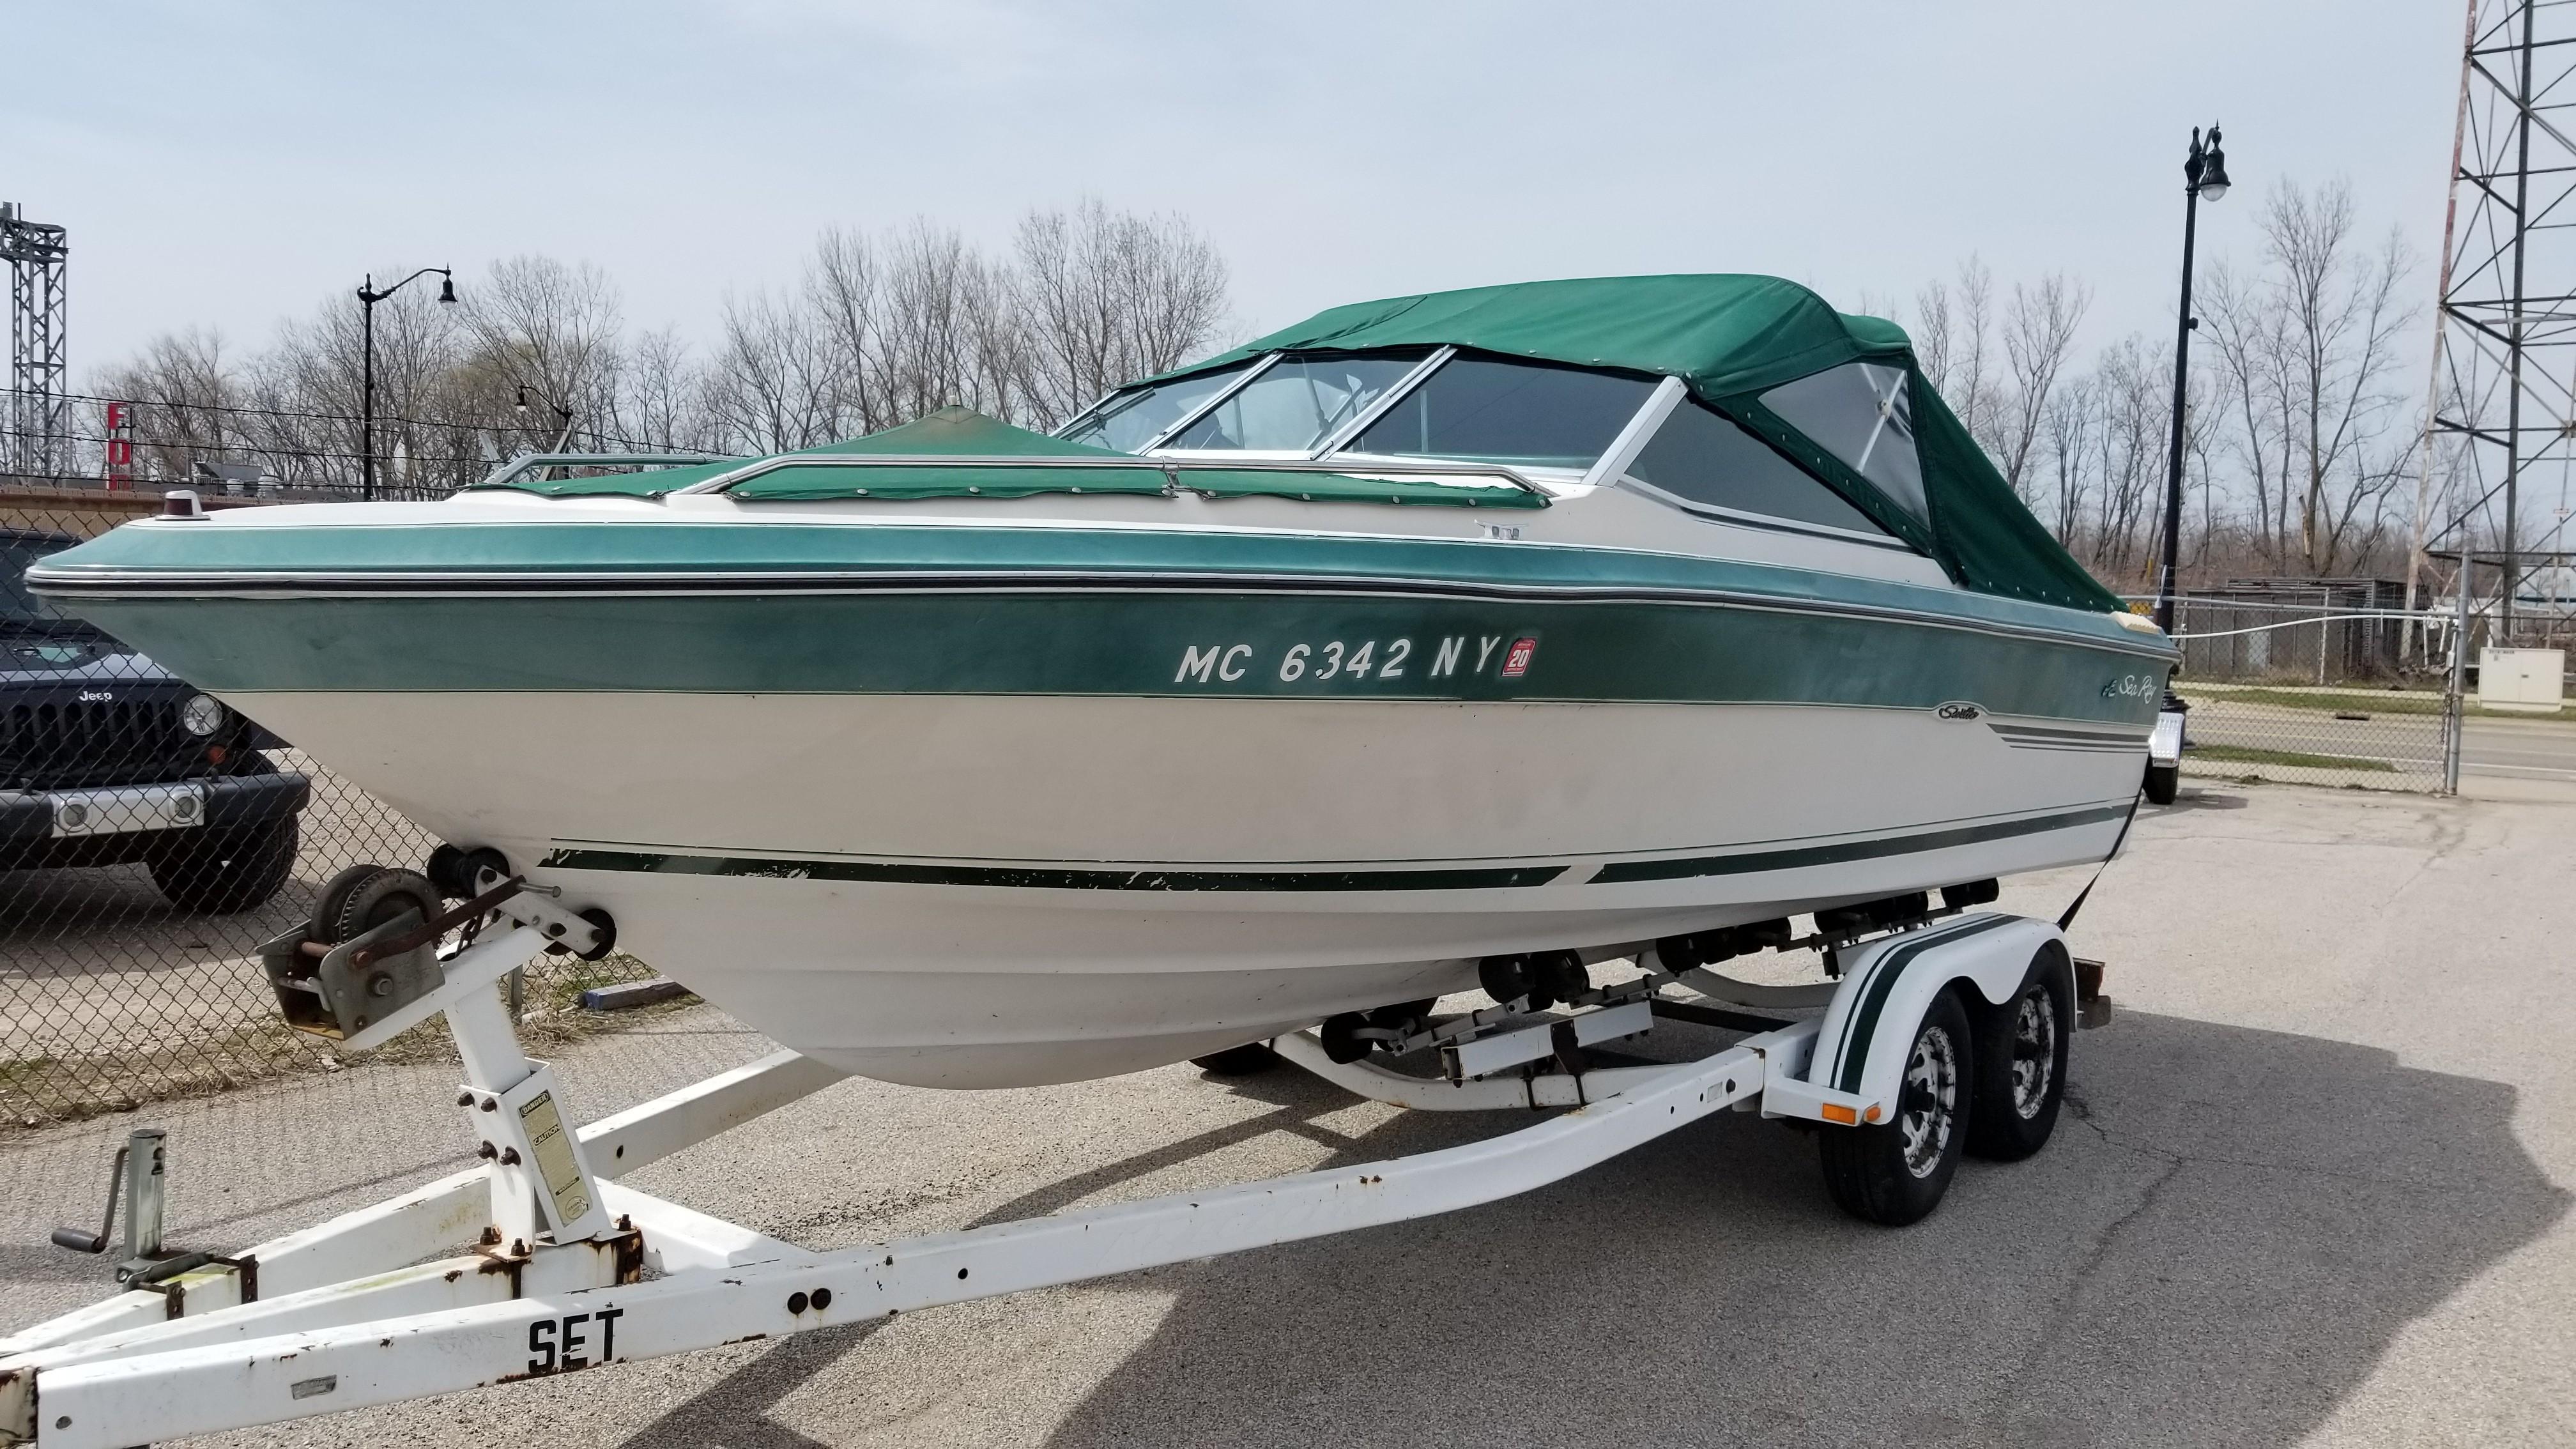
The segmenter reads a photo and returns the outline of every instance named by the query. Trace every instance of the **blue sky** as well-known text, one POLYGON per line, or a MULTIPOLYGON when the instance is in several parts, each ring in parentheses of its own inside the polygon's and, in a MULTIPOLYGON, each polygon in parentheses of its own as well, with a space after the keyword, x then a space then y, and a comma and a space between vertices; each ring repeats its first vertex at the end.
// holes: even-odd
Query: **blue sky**
POLYGON ((248 344, 374 269, 452 263, 464 273, 522 251, 597 262, 622 285, 629 322, 707 336, 725 295, 791 279, 819 228, 937 218, 998 244, 1021 209, 1096 194, 1116 206, 1186 212, 1228 255, 1244 332, 1367 296, 1549 276, 1696 270, 1766 271, 1810 282, 1843 307, 1898 297, 1975 251, 2005 280, 2064 269, 2097 290, 2087 342, 2170 327, 2183 153, 2193 123, 2222 119, 2238 193, 2204 218, 2204 246, 2250 252, 2258 194, 2270 179, 2349 177, 2370 227, 2402 226, 2423 258, 2415 288, 2430 307, 2458 73, 2459 7, 2442 3, 1919 4, 1060 4, 653 0, 418 6, 287 3, 9 4, 0 5, 0 47, 22 55, 0 107, 0 196, 71 228, 76 378, 167 328, 207 323, 248 344))

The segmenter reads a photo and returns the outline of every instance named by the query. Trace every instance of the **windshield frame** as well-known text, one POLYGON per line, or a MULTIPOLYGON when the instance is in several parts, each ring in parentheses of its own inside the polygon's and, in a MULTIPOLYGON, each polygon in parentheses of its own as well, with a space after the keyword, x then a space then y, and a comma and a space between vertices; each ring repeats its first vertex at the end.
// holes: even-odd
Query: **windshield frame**
MULTIPOLYGON (((1308 447, 1297 449, 1203 449, 1174 447, 1169 444, 1281 362, 1305 355, 1342 351, 1330 348, 1285 349, 1263 355, 1235 377, 1130 455, 1207 461, 1240 460, 1344 460, 1371 471, 1395 472, 1429 460, 1477 464, 1473 459, 1434 460, 1412 455, 1386 455, 1351 451, 1351 443, 1468 350, 1454 344, 1436 346, 1367 406, 1308 447)), ((1558 490, 1609 481, 1600 474, 1602 461, 1622 461, 1643 445, 1684 385, 1666 375, 1621 429, 1601 458, 1583 467, 1518 462, 1507 465, 1515 475, 1538 479, 1558 490)), ((1057 437, 1072 433, 1129 389, 1120 389, 1058 430, 1057 437)), ((1574 364, 1557 364, 1576 370, 1626 376, 1625 369, 1596 369, 1574 364)))
MULTIPOLYGON (((1198 406, 1183 412, 1176 422, 1151 435, 1128 456, 1144 456, 1196 420, 1206 410, 1217 405, 1275 362, 1276 353, 1246 364, 1238 363, 1210 372, 1233 372, 1232 380, 1216 390, 1198 406)), ((1201 374, 1191 374, 1180 377, 1158 378, 1116 388, 1055 429, 1048 436, 1069 441, 1080 430, 1110 415, 1122 398, 1185 382, 1201 374)))
MULTIPOLYGON (((1640 424, 1651 413, 1657 421, 1671 405, 1665 398, 1667 388, 1685 387, 1678 378, 1661 374, 1638 407, 1594 462, 1580 466, 1520 461, 1498 464, 1476 459, 1452 459, 1447 461, 1505 467, 1563 490, 1592 483, 1603 459, 1618 457, 1632 440, 1641 449, 1653 423, 1640 424)), ((1425 455, 1366 453, 1349 447, 1386 413, 1400 406, 1411 393, 1429 384, 1447 362, 1469 355, 1465 349, 1450 344, 1389 392, 1327 445, 1331 456, 1381 471, 1399 471, 1410 461, 1421 461, 1425 455)), ((1640 377, 1631 369, 1572 363, 1478 351, 1474 356, 1616 377, 1640 377)), ((1321 448, 1314 456, 1327 456, 1321 448)))
MULTIPOLYGON (((1692 403, 1686 383, 1668 375, 1621 435, 1584 476, 1586 486, 1616 488, 1636 493, 1700 520, 1887 548, 1918 557, 1928 556, 1891 532, 1867 533, 1813 521, 1729 507, 1683 496, 1627 472, 1677 412, 1692 403)), ((1838 489, 1784 454, 1781 461, 1858 511, 1838 489)), ((1756 444, 1768 448, 1770 444, 1722 409, 1701 405, 1742 430, 1756 444)))
POLYGON ((1183 435, 1207 414, 1216 411, 1273 366, 1306 355, 1353 355, 1339 349, 1323 348, 1290 349, 1267 354, 1242 377, 1139 450, 1139 454, 1200 460, 1243 459, 1289 459, 1320 460, 1417 385, 1459 349, 1446 345, 1435 348, 1389 386, 1375 400, 1311 445, 1293 449, 1211 449, 1170 447, 1170 440, 1183 435))

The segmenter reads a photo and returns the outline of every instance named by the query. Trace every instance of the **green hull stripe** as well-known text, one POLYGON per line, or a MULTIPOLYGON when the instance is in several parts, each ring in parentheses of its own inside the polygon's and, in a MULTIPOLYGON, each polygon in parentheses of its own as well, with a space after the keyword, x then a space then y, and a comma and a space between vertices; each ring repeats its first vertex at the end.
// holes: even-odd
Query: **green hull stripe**
POLYGON ((1921 852, 2045 832, 2123 818, 2128 805, 2097 807, 2030 819, 1976 825, 1906 836, 1888 837, 1816 846, 1678 859, 1620 862, 1602 867, 1591 883, 1608 884, 1762 872, 1826 865, 1921 852))
MULTIPOLYGON (((540 864, 548 869, 1011 888, 1205 892, 1245 892, 1511 889, 1546 885, 1570 869, 1562 865, 1341 871, 1144 869, 1140 870, 938 865, 917 863, 741 857, 670 852, 567 848, 551 852, 540 864)), ((1912 853, 2119 818, 2124 807, 2105 807, 2047 817, 1870 841, 1681 860, 1616 863, 1599 871, 1593 885, 1787 869, 1912 853)))
POLYGON ((1861 1009, 1856 1012, 1841 1058, 1840 1091, 1858 1092, 1865 1071, 1869 1048, 1885 1006, 1907 965, 1931 948, 1963 940, 2009 923, 2012 918, 1999 916, 1964 924, 1957 928, 1909 943, 1886 954, 1868 987, 1861 1009))
POLYGON ((242 693, 484 692, 1013 695, 1379 700, 1627 702, 1846 706, 1928 710, 1964 698, 2003 715, 2142 729, 2152 719, 2163 668, 2091 647, 1892 619, 1643 602, 1526 602, 1355 594, 1093 591, 1048 595, 1013 593, 494 598, 126 599, 85 603, 83 613, 201 688, 242 693))
POLYGON ((1359 871, 1282 871, 1120 870, 958 866, 830 860, 806 860, 581 849, 551 852, 540 864, 551 869, 1012 888, 1197 892, 1220 891, 1391 891, 1519 888, 1542 885, 1565 873, 1565 866, 1359 871))
POLYGON ((1954 621, 2041 631, 2162 663, 2175 658, 2173 645, 2130 632, 2110 616, 1952 589, 1717 558, 1578 545, 1267 531, 1096 529, 1073 526, 890 526, 809 522, 556 522, 544 520, 383 524, 356 521, 371 504, 284 508, 252 525, 140 522, 44 560, 30 581, 37 589, 89 600, 166 593, 184 596, 312 587, 332 593, 404 589, 683 588, 691 575, 728 589, 765 577, 786 588, 823 583, 883 587, 913 575, 932 587, 974 573, 989 587, 1071 573, 1133 576, 1141 587, 1155 577, 1238 578, 1249 588, 1288 578, 1377 581, 1382 586, 1605 590, 1769 595, 1781 601, 1855 605, 1954 621))

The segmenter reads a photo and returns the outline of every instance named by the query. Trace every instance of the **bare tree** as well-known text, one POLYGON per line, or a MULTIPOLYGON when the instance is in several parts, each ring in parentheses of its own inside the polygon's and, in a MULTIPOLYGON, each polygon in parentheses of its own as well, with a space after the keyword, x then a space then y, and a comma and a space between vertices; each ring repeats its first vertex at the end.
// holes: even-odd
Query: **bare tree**
POLYGON ((2107 349, 2096 369, 2092 393, 2100 412, 2094 438, 2097 483, 2093 555, 2097 568, 2116 577, 2128 576, 2149 557, 2154 523, 2152 504, 2162 495, 2170 418, 2169 359, 2161 345, 2150 346, 2134 334, 2107 349))
POLYGON ((1032 211, 1022 220, 1017 237, 1018 286, 1029 358, 1028 395, 1034 418, 1045 425, 1060 422, 1121 383, 1168 370, 1208 342, 1222 324, 1227 307, 1227 268, 1214 247, 1179 217, 1113 213, 1097 199, 1087 198, 1071 211, 1032 211))
POLYGON ((238 426, 232 410, 248 402, 247 388, 227 354, 219 332, 193 328, 154 337, 139 357, 104 372, 100 385, 112 395, 140 404, 137 428, 138 466, 148 477, 183 478, 198 459, 221 460, 227 453, 256 445, 252 434, 238 426))
POLYGON ((2052 532, 2063 546, 2080 553, 2085 551, 2078 533, 2097 416, 2096 382, 2088 375, 2072 381, 2051 396, 2045 413, 2049 460, 2052 466, 2053 492, 2052 532))
POLYGON ((524 255, 494 264, 480 282, 466 287, 462 317, 473 344, 450 377, 449 413, 460 422, 478 422, 515 446, 551 446, 566 412, 576 430, 598 434, 615 406, 625 350, 622 308, 616 288, 597 267, 524 255), (525 417, 517 410, 523 392, 529 404, 525 417))
POLYGON ((1973 437, 1994 454, 1991 424, 1994 350, 1991 270, 1973 254, 1957 265, 1954 285, 1936 279, 1917 292, 1918 319, 1913 332, 1919 366, 1973 437))
POLYGON ((1010 315, 1011 286, 1005 272, 966 244, 959 232, 923 221, 889 238, 877 368, 890 409, 902 418, 918 417, 944 406, 963 405, 995 416, 1015 416, 1019 390, 1014 366, 1016 319, 1010 315))
POLYGON ((2383 443, 2406 399, 2393 385, 2397 339, 2412 317, 2395 297, 2412 264, 2401 235, 2392 231, 2375 256, 2355 255, 2353 205, 2347 184, 2337 180, 2309 193, 2287 182, 2273 189, 2261 221, 2289 331, 2293 409, 2301 469, 2301 537, 2305 564, 2313 574, 2331 574, 2357 529, 2375 529, 2384 514, 2386 495, 2411 448, 2411 437, 2396 439, 2394 460, 2383 443))
POLYGON ((609 431, 622 445, 662 451, 714 450, 719 446, 705 406, 706 386, 686 344, 674 330, 668 328, 642 333, 629 349, 619 373, 619 388, 609 414, 609 431))
POLYGON ((834 227, 820 236, 804 280, 804 303, 812 312, 816 329, 838 358, 839 409, 861 433, 878 431, 907 420, 897 415, 884 387, 883 263, 878 247, 862 234, 834 227))
POLYGON ((2001 445, 1997 457, 2010 484, 2027 498, 2023 474, 2048 413, 2051 398, 2073 349, 2076 335, 2090 302, 2090 288, 2061 274, 2049 274, 2034 285, 2014 284, 2004 317, 2003 340, 2010 387, 1990 408, 1991 426, 2001 445))
POLYGON ((746 300, 728 300, 722 321, 722 338, 706 376, 704 402, 712 434, 727 448, 747 452, 782 452, 834 441, 845 434, 840 400, 846 387, 846 362, 808 313, 792 300, 763 293, 746 300))

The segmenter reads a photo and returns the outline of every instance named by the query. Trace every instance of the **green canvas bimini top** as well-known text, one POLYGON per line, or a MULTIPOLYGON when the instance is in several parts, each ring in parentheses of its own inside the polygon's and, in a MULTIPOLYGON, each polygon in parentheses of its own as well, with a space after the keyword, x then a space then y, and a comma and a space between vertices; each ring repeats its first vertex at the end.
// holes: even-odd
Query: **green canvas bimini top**
MULTIPOLYGON (((1839 313, 1807 288, 1772 276, 1709 274, 1549 281, 1399 297, 1339 307, 1151 381, 1187 376, 1273 352, 1436 347, 1682 380, 1698 400, 1759 437, 1893 535, 1935 559, 1963 588, 2094 612, 2121 606, 2037 521, 1923 375, 1905 332, 1887 320, 1839 313), (1890 379, 1900 375, 1923 496, 1902 502, 1774 409, 1798 381, 1855 363, 1871 363, 1890 379)), ((1349 473, 1272 472, 1176 460, 1139 459, 1022 430, 961 408, 950 408, 878 434, 785 456, 809 459, 866 453, 1122 460, 1120 467, 792 467, 749 478, 726 491, 745 499, 1020 497, 1043 492, 1159 493, 1174 484, 1218 497, 1265 495, 1323 500, 1505 507, 1543 507, 1546 500, 1509 486, 1370 478, 1349 473)), ((657 496, 747 466, 744 460, 618 476, 506 485, 540 493, 657 496)))
MULTIPOLYGON (((1304 500, 1512 508, 1542 507, 1547 500, 1508 484, 1372 478, 1325 472, 1281 472, 1170 463, 1064 441, 1022 429, 959 406, 866 437, 775 456, 804 459, 868 456, 1062 457, 1118 466, 1061 467, 945 465, 832 467, 818 462, 761 473, 723 491, 732 498, 774 501, 810 501, 864 497, 883 500, 979 497, 1016 498, 1048 493, 1162 494, 1172 485, 1215 497, 1277 496, 1304 500)), ((745 468, 759 459, 741 459, 642 472, 546 481, 524 480, 499 486, 546 495, 658 497, 745 468)))
POLYGON ((1398 297, 1337 307, 1165 376, 1180 377, 1276 351, 1447 346, 1498 355, 1680 378, 1697 398, 1771 443, 1892 533, 1933 556, 1964 588, 2093 611, 2122 607, 2041 525, 1923 376, 1904 330, 1887 320, 1839 313, 1809 289, 1779 278, 1742 274, 1696 274, 1547 281, 1398 297), (1781 385, 1854 362, 1873 362, 1904 370, 1928 518, 1918 517, 1766 406, 1760 395, 1781 385))

